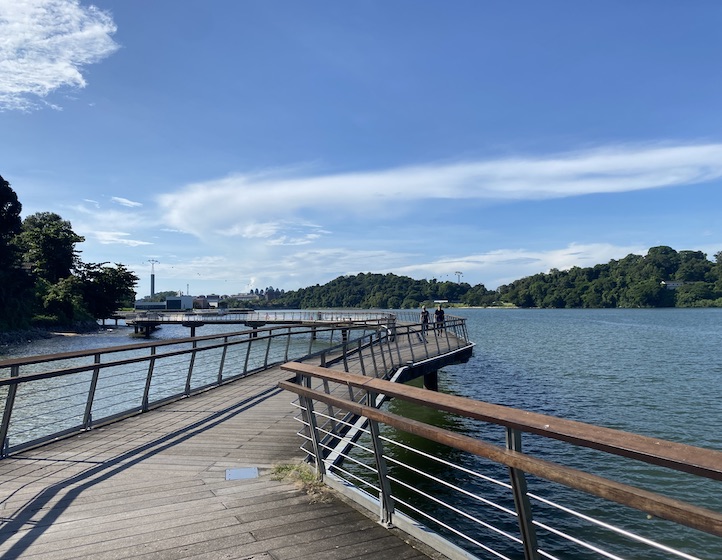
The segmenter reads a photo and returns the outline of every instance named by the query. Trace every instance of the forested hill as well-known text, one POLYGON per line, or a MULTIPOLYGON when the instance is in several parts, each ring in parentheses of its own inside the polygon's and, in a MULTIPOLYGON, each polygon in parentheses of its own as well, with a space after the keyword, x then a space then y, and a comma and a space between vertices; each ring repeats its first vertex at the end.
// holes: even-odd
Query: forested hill
POLYGON ((420 307, 423 303, 432 304, 434 300, 447 300, 473 306, 492 305, 496 300, 496 292, 487 290, 483 285, 471 286, 467 283, 431 280, 416 280, 404 276, 364 273, 356 275, 339 277, 322 286, 318 285, 284 293, 273 299, 272 304, 293 308, 370 308, 395 309, 420 307))
POLYGON ((418 280, 392 274, 362 274, 340 277, 322 286, 318 285, 290 292, 267 294, 271 299, 268 303, 274 307, 303 308, 417 308, 423 304, 431 305, 436 299, 472 306, 484 306, 510 304, 522 307, 563 308, 638 307, 722 307, 722 250, 715 255, 715 261, 709 261, 704 253, 697 251, 678 251, 666 246, 652 247, 645 256, 631 254, 622 259, 588 268, 573 268, 567 271, 553 270, 517 280, 496 290, 487 290, 482 283, 475 286, 464 283, 430 280, 418 280))

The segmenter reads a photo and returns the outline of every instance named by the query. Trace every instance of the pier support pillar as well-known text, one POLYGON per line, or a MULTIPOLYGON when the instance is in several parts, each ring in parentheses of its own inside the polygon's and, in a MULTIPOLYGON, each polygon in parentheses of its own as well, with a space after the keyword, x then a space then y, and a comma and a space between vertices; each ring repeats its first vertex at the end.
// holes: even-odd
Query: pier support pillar
POLYGON ((438 371, 433 371, 423 375, 423 385, 425 389, 439 392, 438 391, 438 371))

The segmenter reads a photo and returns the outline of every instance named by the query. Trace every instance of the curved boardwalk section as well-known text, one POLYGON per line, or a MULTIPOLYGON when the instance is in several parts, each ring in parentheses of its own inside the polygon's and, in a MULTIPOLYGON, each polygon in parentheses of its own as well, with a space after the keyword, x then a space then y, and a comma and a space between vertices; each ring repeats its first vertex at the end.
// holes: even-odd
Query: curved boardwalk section
POLYGON ((289 374, 276 367, 155 410, 0 460, 0 557, 45 560, 80 558, 107 559, 137 558, 250 559, 401 559, 428 558, 424 551, 335 496, 330 502, 315 502, 293 482, 273 479, 273 465, 300 462, 304 455, 299 449, 298 427, 288 393, 281 392, 275 385, 289 374))

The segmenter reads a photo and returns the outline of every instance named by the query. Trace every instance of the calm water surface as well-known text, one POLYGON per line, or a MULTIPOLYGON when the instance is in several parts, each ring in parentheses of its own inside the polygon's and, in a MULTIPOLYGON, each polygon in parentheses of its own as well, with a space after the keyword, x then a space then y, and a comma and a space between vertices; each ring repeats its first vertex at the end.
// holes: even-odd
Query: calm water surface
MULTIPOLYGON (((440 372, 440 391, 480 400, 722 451, 722 309, 598 310, 453 309, 451 314, 467 317, 470 337, 477 345, 469 363, 449 367, 440 372)), ((662 469, 527 435, 523 448, 536 456, 646 488, 722 511, 722 483, 669 473, 662 469)), ((722 540, 672 526, 659 520, 651 521, 642 514, 618 508, 530 478, 529 484, 531 492, 638 531, 707 558, 722 558, 722 540)), ((433 422, 504 446, 503 429, 433 412, 433 422)), ((447 460, 504 480, 506 472, 475 458, 462 457, 449 450, 447 460)), ((667 558, 642 551, 631 553, 626 544, 604 535, 596 537, 626 558, 667 558)), ((588 558, 554 543, 549 548, 560 558, 588 558)), ((403 414, 410 412, 403 403, 391 403, 390 407, 403 414)), ((550 512, 557 526, 571 529, 576 523, 560 521, 550 512)), ((494 496, 495 488, 480 489, 472 484, 473 491, 494 496)), ((535 518, 545 520, 545 512, 535 507, 535 518)), ((515 533, 513 522, 505 528, 515 533)), ((495 499, 505 501, 501 492, 495 499)))

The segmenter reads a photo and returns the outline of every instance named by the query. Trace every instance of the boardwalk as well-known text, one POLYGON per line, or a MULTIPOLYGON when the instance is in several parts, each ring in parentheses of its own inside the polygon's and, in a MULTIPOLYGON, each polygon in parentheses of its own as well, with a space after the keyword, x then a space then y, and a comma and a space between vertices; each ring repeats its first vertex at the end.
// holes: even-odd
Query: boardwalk
POLYGON ((275 368, 143 414, 0 461, 0 558, 48 559, 92 558, 97 560, 126 558, 261 559, 404 559, 440 557, 406 542, 409 538, 384 528, 336 495, 330 503, 311 503, 309 496, 292 482, 272 479, 272 466, 299 462, 302 456, 290 394, 278 391, 275 384, 289 375, 275 368))

